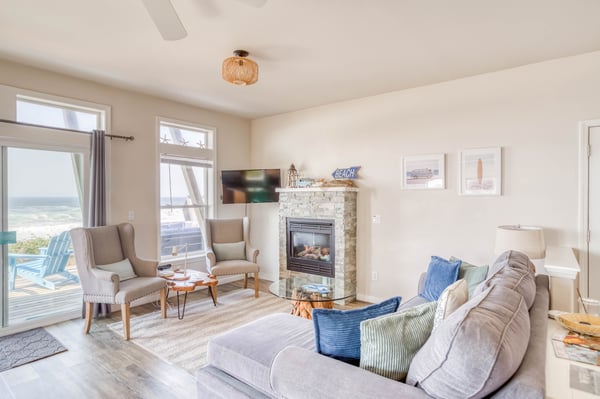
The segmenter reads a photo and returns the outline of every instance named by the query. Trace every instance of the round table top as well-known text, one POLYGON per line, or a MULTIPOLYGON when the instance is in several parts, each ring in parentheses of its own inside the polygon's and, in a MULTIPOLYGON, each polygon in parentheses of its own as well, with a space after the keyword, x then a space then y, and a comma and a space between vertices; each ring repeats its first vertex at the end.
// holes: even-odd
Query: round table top
POLYGON ((350 293, 345 293, 342 287, 336 284, 337 278, 324 277, 315 275, 301 274, 286 277, 272 283, 269 287, 269 291, 278 297, 290 300, 316 302, 333 301, 345 299, 353 295, 350 293))
POLYGON ((184 275, 183 271, 177 271, 170 273, 160 272, 159 276, 165 279, 170 289, 184 291, 191 291, 197 286, 215 286, 218 282, 214 276, 212 277, 206 273, 194 270, 188 269, 184 275))

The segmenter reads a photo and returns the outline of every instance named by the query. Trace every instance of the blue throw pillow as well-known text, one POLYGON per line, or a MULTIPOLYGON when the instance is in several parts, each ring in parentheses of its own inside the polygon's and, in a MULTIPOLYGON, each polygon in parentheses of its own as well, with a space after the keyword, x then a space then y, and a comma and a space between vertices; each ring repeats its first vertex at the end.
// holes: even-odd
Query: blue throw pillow
POLYGON ((446 288, 458 279, 461 261, 457 260, 453 262, 447 260, 436 256, 432 256, 427 272, 424 290, 421 296, 422 296, 430 301, 436 301, 444 290, 446 288))
POLYGON ((317 352, 358 366, 360 358, 360 323, 365 320, 395 312, 400 304, 401 297, 393 297, 382 302, 362 308, 344 311, 328 309, 313 309, 312 316, 314 325, 316 348, 317 352))

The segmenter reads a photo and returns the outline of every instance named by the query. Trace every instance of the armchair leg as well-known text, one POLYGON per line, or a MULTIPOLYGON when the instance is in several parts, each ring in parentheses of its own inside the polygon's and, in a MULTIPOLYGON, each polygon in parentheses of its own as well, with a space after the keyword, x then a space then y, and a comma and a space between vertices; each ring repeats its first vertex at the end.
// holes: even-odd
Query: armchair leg
POLYGON ((245 273, 244 282, 244 289, 246 289, 248 285, 248 273, 245 273))
POLYGON ((254 275, 254 279, 255 297, 258 298, 259 296, 259 272, 255 272, 254 275))
POLYGON ((122 320, 123 324, 123 329, 125 341, 130 339, 130 305, 127 303, 121 305, 122 320))
POLYGON ((93 313, 93 303, 89 302, 85 302, 85 319, 84 332, 85 334, 89 334, 93 313))
POLYGON ((160 292, 161 313, 161 315, 163 319, 167 318, 166 296, 166 288, 162 288, 160 292))

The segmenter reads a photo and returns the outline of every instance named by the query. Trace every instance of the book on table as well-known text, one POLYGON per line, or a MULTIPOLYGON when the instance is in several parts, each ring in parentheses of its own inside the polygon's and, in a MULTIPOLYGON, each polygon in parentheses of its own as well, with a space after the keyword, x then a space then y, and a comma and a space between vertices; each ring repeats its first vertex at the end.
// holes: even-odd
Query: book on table
POLYGON ((552 336, 552 343, 555 354, 558 357, 580 362, 600 366, 600 338, 580 334, 573 331, 562 331, 552 336))

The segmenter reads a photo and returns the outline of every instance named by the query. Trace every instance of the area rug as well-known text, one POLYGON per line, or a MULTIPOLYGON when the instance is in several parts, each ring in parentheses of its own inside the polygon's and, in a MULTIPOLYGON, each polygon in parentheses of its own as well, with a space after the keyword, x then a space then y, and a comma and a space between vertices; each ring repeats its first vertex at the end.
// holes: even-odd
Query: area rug
MULTIPOLYGON (((169 363, 177 365, 192 374, 199 368, 206 364, 206 356, 207 344, 211 337, 227 331, 267 315, 280 312, 289 313, 291 309, 291 303, 267 293, 261 293, 260 298, 254 298, 254 289, 242 289, 218 296, 217 307, 213 306, 212 300, 208 298, 187 303, 184 320, 178 320, 176 307, 170 306, 167 319, 161 319, 159 311, 132 318, 130 322, 131 342, 156 355, 169 363)), ((122 337, 123 327, 121 321, 107 326, 122 337)))
POLYGON ((35 329, 2 337, 0 337, 0 372, 45 358, 65 351, 67 350, 61 343, 43 328, 35 329))

